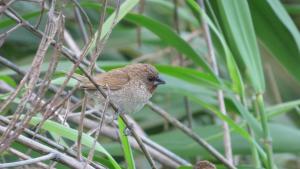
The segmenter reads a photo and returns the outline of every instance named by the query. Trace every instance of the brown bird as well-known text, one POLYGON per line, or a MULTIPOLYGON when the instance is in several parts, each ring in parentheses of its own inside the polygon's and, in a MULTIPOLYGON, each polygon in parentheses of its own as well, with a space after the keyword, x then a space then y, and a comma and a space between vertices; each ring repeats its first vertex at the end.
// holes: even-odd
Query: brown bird
MULTIPOLYGON (((156 68, 149 64, 142 64, 134 64, 128 65, 124 67, 111 70, 111 71, 95 75, 93 78, 98 86, 99 85, 109 95, 110 101, 114 103, 120 110, 126 113, 133 113, 141 110, 151 97, 157 86, 161 84, 165 84, 165 81, 161 79, 158 72, 156 68)), ((98 108, 103 109, 105 101, 105 98, 101 94, 95 87, 88 79, 89 78, 79 75, 75 74, 74 77, 76 79, 80 82, 80 87, 86 90, 89 96, 95 103, 98 108)), ((112 115, 115 111, 109 106, 105 113, 112 115)))

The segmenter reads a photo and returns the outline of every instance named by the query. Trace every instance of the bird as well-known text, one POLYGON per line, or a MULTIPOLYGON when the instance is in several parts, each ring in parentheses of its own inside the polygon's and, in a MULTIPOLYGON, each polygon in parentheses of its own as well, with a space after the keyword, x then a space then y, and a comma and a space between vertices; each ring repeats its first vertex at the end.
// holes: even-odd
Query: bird
MULTIPOLYGON (((166 83, 159 74, 158 70, 150 64, 134 63, 136 64, 130 64, 124 67, 113 69, 107 72, 97 74, 93 76, 93 78, 97 85, 103 89, 109 98, 110 102, 117 106, 120 112, 116 113, 126 113, 124 114, 134 113, 140 111, 149 100, 152 96, 155 90, 158 86, 166 83)), ((94 101, 94 105, 99 109, 103 109, 100 111, 104 111, 106 100, 100 92, 96 88, 94 84, 86 77, 78 74, 74 74, 73 77, 79 81, 79 87, 85 90, 89 98, 94 101)), ((115 112, 109 104, 104 113, 114 115, 115 112)))
POLYGON ((216 166, 212 163, 208 161, 204 160, 205 161, 198 161, 193 168, 194 169, 216 169, 216 166))

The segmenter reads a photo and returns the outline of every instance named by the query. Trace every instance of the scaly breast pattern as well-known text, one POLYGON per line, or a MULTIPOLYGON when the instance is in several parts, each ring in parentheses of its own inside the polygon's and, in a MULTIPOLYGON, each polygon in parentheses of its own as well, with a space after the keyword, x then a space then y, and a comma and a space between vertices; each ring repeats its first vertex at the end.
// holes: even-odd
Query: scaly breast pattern
POLYGON ((131 81, 125 85, 123 89, 113 92, 111 92, 111 100, 115 103, 120 106, 121 109, 127 113, 133 113, 138 111, 142 109, 145 104, 147 103, 151 96, 151 94, 148 90, 146 86, 141 82, 136 81, 134 82, 131 81))
MULTIPOLYGON (((127 83, 122 89, 118 90, 112 90, 110 93, 110 100, 115 104, 122 110, 120 111, 125 111, 125 113, 133 113, 138 111, 141 110, 151 97, 151 94, 143 83, 138 81, 132 82, 127 83)), ((105 101, 104 97, 98 92, 96 91, 88 91, 89 95, 95 102, 98 109, 99 107, 102 111, 105 101)), ((114 112, 110 106, 105 112, 109 114, 114 113, 114 112)))

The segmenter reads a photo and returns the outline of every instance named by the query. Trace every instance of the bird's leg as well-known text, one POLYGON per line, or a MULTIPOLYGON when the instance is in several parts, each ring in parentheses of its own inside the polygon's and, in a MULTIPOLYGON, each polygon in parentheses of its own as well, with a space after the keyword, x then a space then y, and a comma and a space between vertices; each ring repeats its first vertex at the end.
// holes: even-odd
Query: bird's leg
POLYGON ((131 136, 132 135, 132 131, 130 130, 132 130, 134 125, 132 124, 134 123, 129 123, 129 126, 126 126, 126 127, 123 132, 125 136, 131 136))

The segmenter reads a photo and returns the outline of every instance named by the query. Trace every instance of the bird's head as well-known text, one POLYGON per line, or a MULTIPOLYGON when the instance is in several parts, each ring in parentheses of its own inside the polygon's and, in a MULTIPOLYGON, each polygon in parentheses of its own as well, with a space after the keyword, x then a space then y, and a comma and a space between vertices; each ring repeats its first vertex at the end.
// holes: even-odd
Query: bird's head
POLYGON ((155 67, 149 64, 143 64, 139 63, 137 64, 133 64, 126 66, 126 69, 129 70, 130 73, 129 74, 132 79, 140 80, 140 81, 146 85, 150 93, 153 93, 155 89, 156 89, 158 85, 165 84, 165 82, 159 75, 159 73, 155 67))

